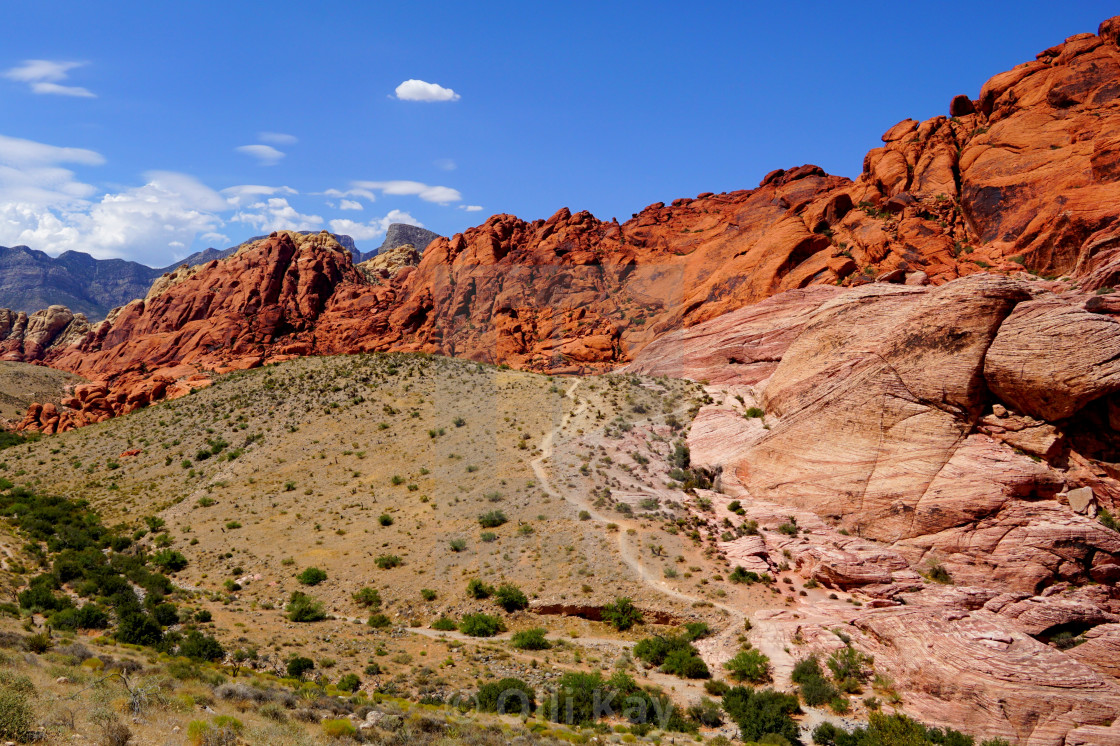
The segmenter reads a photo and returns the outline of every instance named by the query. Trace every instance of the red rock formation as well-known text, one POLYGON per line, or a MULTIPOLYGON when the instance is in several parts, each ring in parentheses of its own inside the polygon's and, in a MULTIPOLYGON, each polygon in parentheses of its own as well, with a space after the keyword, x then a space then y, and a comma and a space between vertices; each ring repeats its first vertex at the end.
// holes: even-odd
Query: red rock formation
POLYGON ((60 321, 45 325, 45 335, 12 331, 3 348, 11 358, 48 360, 49 364, 130 388, 144 376, 144 367, 190 365, 203 372, 255 365, 272 356, 382 350, 422 350, 551 371, 594 370, 624 362, 654 339, 791 289, 822 284, 857 285, 873 281, 937 284, 990 267, 1021 272, 1021 264, 1043 274, 1077 273, 1099 287, 1120 276, 1120 105, 1120 53, 1110 20, 1095 35, 1081 34, 985 84, 976 102, 955 98, 950 118, 900 122, 883 136, 884 146, 868 152, 862 175, 854 182, 809 165, 768 174, 757 189, 653 204, 622 224, 563 209, 548 220, 529 222, 505 215, 428 247, 419 263, 373 285, 327 235, 304 237, 283 233, 245 247, 232 258, 163 277, 146 300, 130 303, 78 340, 67 333, 65 345, 43 345, 60 321))

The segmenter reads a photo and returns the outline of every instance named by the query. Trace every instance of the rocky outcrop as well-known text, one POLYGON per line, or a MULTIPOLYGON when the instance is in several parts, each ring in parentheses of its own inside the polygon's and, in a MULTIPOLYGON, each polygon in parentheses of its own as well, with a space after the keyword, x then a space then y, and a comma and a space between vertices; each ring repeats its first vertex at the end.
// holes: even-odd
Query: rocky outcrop
MULTIPOLYGON (((154 268, 135 262, 117 259, 96 259, 82 252, 66 251, 55 258, 26 246, 0 247, 0 306, 29 313, 54 305, 62 305, 93 320, 102 320, 115 308, 146 295, 153 281, 182 267, 194 267, 231 256, 243 245, 223 249, 207 248, 164 268, 154 268)), ((335 239, 357 259, 360 254, 350 236, 334 235, 335 239)), ((244 243, 258 242, 262 237, 255 237, 244 243)))
POLYGON ((375 283, 392 278, 406 267, 414 267, 418 265, 420 260, 420 254, 412 244, 403 244, 385 251, 381 252, 357 265, 358 270, 371 282, 375 283))
POLYGON ((69 347, 81 343, 90 333, 91 327, 84 315, 73 313, 63 306, 53 306, 30 314, 0 308, 0 359, 4 360, 28 362, 40 361, 49 353, 59 353, 69 347))
POLYGON ((381 254, 385 254, 399 247, 406 245, 412 246, 421 254, 431 242, 441 237, 439 234, 421 227, 402 223, 393 223, 388 226, 384 240, 378 248, 372 251, 359 254, 355 261, 366 262, 381 254))

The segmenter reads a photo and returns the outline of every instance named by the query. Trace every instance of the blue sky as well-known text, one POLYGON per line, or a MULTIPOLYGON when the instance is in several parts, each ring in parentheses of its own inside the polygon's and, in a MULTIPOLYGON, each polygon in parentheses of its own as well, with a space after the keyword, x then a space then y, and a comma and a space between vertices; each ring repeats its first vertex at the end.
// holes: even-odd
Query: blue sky
POLYGON ((224 246, 276 227, 325 228, 351 233, 365 251, 378 246, 387 222, 403 219, 449 235, 502 211, 530 219, 548 216, 562 206, 623 220, 649 203, 702 193, 754 187, 768 170, 810 162, 855 178, 864 154, 895 121, 945 114, 953 94, 976 96, 983 81, 1075 33, 1090 31, 1118 9, 1111 3, 863 3, 398 3, 78 2, 38 1, 3 4, 4 45, 0 46, 0 245, 25 244, 56 254, 69 248, 163 265, 208 245, 224 246))

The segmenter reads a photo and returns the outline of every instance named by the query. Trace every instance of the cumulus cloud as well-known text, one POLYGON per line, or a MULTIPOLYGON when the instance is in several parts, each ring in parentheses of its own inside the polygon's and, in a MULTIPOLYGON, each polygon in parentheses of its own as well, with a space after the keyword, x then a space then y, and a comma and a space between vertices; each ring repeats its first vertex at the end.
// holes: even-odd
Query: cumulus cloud
POLYGON ((285 157, 286 154, 269 145, 259 144, 254 144, 236 147, 236 151, 257 159, 258 165, 267 166, 271 166, 276 165, 279 161, 285 157))
POLYGON ((362 204, 356 201, 347 199, 342 199, 339 203, 338 209, 343 210, 363 210, 364 208, 362 204))
POLYGON ((468 212, 475 212, 482 211, 483 207, 479 205, 461 205, 460 208, 468 212))
POLYGON ((419 227, 424 227, 422 223, 414 218, 409 213, 394 209, 385 216, 365 223, 344 219, 330 220, 331 233, 348 235, 357 241, 370 240, 383 237, 392 223, 405 223, 419 227))
POLYGON ((461 97, 451 89, 436 84, 414 79, 409 79, 397 86, 395 90, 396 98, 405 101, 438 102, 457 101, 461 97))
POLYGON ((206 242, 212 245, 225 246, 231 242, 230 238, 224 234, 216 232, 209 232, 204 234, 200 237, 202 241, 206 242))
POLYGON ((233 215, 231 220, 249 225, 259 232, 268 233, 278 230, 294 230, 299 231, 320 229, 324 219, 317 215, 300 213, 283 197, 273 197, 266 200, 250 204, 233 215))
POLYGON ((26 60, 21 65, 4 71, 3 76, 11 80, 28 84, 32 92, 39 94, 59 95, 75 97, 96 98, 95 94, 83 87, 62 85, 61 82, 68 79, 70 70, 88 64, 84 62, 76 62, 41 60, 26 60))
POLYGON ((444 186, 431 186, 420 182, 403 180, 394 180, 390 181, 359 181, 353 182, 353 186, 359 188, 379 191, 387 195, 397 195, 416 196, 425 201, 441 204, 462 201, 462 196, 458 190, 444 186))
POLYGON ((99 201, 64 199, 51 204, 0 200, 0 244, 22 243, 53 254, 68 250, 84 251, 98 258, 147 255, 157 260, 165 257, 160 251, 178 244, 189 245, 199 233, 210 232, 223 224, 218 212, 227 208, 226 201, 218 194, 189 175, 171 172, 149 172, 144 185, 103 195, 99 201))
POLYGON ((260 132, 257 137, 261 142, 276 145, 293 145, 298 143, 298 138, 293 135, 283 133, 271 132, 260 132))
POLYGON ((452 171, 456 169, 457 165, 455 161, 446 157, 445 159, 438 159, 432 163, 436 166, 436 167, 446 171, 452 171))

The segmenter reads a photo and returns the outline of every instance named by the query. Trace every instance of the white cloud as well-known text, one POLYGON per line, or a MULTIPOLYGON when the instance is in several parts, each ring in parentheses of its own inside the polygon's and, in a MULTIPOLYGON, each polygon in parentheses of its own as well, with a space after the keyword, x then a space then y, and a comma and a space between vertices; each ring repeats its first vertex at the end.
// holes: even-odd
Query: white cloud
POLYGON ((0 135, 0 163, 18 166, 44 165, 59 163, 75 163, 83 165, 101 165, 105 163, 104 157, 94 151, 85 149, 53 146, 28 140, 0 135))
POLYGON ((285 157, 286 154, 269 145, 257 144, 247 145, 236 147, 235 151, 248 155, 257 159, 259 165, 266 166, 276 165, 279 161, 285 157))
POLYGON ((362 223, 347 219, 330 220, 331 233, 349 235, 356 241, 372 240, 384 236, 389 226, 394 223, 404 223, 420 227, 424 227, 421 222, 412 217, 409 213, 394 209, 385 216, 366 223, 362 223))
POLYGON ((90 150, 55 146, 28 140, 0 135, 0 202, 21 204, 33 206, 71 205, 92 196, 97 188, 76 179, 73 172, 58 165, 65 163, 93 166, 104 164, 105 160, 100 154, 90 150))
POLYGON ((468 212, 475 212, 482 211, 483 207, 479 205, 461 205, 460 208, 468 212))
POLYGON ((452 171, 457 169, 457 165, 455 161, 448 158, 438 159, 432 163, 436 166, 436 167, 446 171, 452 171))
POLYGON ((158 266, 166 257, 164 250, 177 244, 190 245, 199 233, 210 232, 223 224, 217 212, 228 208, 225 200, 217 193, 188 175, 170 172, 149 172, 144 185, 105 195, 97 202, 83 200, 65 199, 49 204, 0 200, 0 244, 22 243, 53 254, 68 250, 84 251, 98 258, 121 257, 148 259, 158 266))
POLYGON ((371 202, 376 201, 376 197, 374 193, 368 189, 354 188, 344 191, 331 188, 322 193, 325 195, 338 198, 347 197, 359 197, 371 202))
POLYGON ((425 201, 441 204, 462 201, 462 196, 458 190, 444 186, 431 186, 420 182, 403 180, 393 180, 391 181, 359 181, 353 182, 353 186, 364 189, 378 190, 387 195, 414 195, 425 201))
POLYGON ((286 186, 241 185, 221 189, 221 193, 232 207, 240 207, 247 202, 258 201, 260 197, 280 194, 290 196, 299 194, 296 190, 286 186))
POLYGON ((300 213, 283 198, 273 197, 265 201, 250 204, 245 209, 234 214, 230 220, 250 225, 259 232, 268 233, 278 230, 315 230, 320 228, 324 219, 317 215, 300 213))
POLYGON ((356 201, 347 199, 342 199, 339 204, 338 209, 343 210, 363 210, 364 208, 362 204, 356 201))
POLYGON ((408 79, 395 88, 396 99, 409 101, 436 102, 457 101, 461 97, 451 89, 436 84, 414 79, 408 79))
POLYGON ((212 245, 227 246, 232 240, 227 236, 221 233, 213 232, 209 232, 200 236, 201 240, 212 245))
POLYGON ((298 138, 293 135, 283 133, 271 132, 259 132, 258 139, 262 142, 274 145, 293 145, 298 143, 298 138))
POLYGON ((87 63, 43 60, 25 60, 23 64, 5 71, 2 75, 10 80, 27 83, 35 94, 61 95, 75 97, 96 98, 95 94, 84 87, 60 85, 61 81, 68 79, 70 70, 84 65, 87 63))

